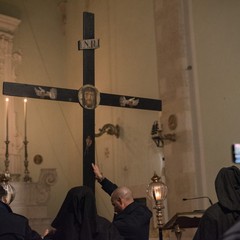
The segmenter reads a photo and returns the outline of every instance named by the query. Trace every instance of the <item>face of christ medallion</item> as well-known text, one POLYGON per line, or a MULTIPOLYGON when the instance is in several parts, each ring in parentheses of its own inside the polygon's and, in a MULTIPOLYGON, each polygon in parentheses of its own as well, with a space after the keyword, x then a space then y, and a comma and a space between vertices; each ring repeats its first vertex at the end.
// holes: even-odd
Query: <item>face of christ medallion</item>
POLYGON ((100 101, 100 95, 99 91, 93 86, 88 84, 80 88, 79 93, 78 91, 78 96, 79 102, 82 107, 86 109, 94 109, 99 105, 100 101))

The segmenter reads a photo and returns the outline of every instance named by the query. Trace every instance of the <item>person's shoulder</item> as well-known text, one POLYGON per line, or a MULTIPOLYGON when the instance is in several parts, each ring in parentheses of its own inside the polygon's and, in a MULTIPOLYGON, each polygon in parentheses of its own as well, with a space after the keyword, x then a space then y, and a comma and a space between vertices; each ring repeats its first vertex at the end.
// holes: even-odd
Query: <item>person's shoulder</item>
POLYGON ((220 207, 220 206, 218 202, 216 203, 215 203, 207 208, 206 209, 204 212, 205 214, 208 213, 212 213, 210 212, 215 211, 221 208, 220 207))
POLYGON ((98 224, 104 224, 108 225, 109 224, 110 226, 111 222, 109 220, 104 217, 97 215, 96 219, 98 224))
POLYGON ((128 204, 127 210, 130 211, 145 213, 145 214, 152 215, 152 213, 149 208, 145 205, 141 203, 134 201, 134 202, 129 205, 128 204))
POLYGON ((206 209, 202 217, 204 220, 204 218, 208 218, 218 220, 224 219, 227 213, 230 213, 230 211, 221 206, 221 203, 220 205, 218 201, 217 203, 215 203, 206 209))
POLYGON ((239 221, 236 223, 229 229, 224 233, 222 240, 235 240, 240 239, 240 221, 239 221))
POLYGON ((133 207, 137 208, 141 208, 146 210, 150 210, 149 209, 146 204, 140 202, 134 201, 132 204, 133 207))
POLYGON ((28 218, 20 214, 15 213, 11 213, 11 216, 19 220, 20 221, 24 222, 28 222, 28 218))

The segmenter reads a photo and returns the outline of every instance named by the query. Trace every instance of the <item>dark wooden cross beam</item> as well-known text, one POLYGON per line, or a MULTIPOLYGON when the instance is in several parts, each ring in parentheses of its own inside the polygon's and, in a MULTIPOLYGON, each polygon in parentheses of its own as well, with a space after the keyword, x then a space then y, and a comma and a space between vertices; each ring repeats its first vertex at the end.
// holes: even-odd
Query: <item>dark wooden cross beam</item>
POLYGON ((95 177, 90 164, 95 163, 95 113, 94 109, 99 105, 127 108, 157 111, 161 111, 161 100, 152 99, 104 93, 100 93, 95 87, 94 64, 94 50, 99 47, 99 40, 94 39, 94 14, 85 12, 83 14, 83 40, 78 42, 78 49, 83 51, 83 86, 79 90, 45 86, 35 85, 21 83, 3 82, 3 94, 6 95, 47 100, 52 100, 79 103, 83 108, 83 185, 86 185, 95 190, 95 177), (85 94, 90 88, 94 93, 94 99, 90 95, 90 100, 93 100, 93 105, 88 105, 85 100, 85 94))

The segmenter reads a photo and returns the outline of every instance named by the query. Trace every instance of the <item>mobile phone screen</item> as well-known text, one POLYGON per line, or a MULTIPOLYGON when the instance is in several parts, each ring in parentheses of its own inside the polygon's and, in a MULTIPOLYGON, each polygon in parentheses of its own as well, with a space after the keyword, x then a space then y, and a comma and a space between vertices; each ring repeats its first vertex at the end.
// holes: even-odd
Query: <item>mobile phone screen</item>
POLYGON ((239 143, 237 144, 232 144, 232 159, 234 163, 240 164, 240 145, 239 143))

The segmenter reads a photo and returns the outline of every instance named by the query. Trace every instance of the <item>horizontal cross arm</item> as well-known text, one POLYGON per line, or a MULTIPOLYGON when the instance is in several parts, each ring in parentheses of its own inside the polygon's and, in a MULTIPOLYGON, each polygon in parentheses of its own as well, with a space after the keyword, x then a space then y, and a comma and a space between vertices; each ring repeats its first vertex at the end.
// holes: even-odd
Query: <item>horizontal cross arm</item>
MULTIPOLYGON (((3 82, 3 95, 15 96, 19 97, 34 98, 48 100, 62 101, 79 103, 78 94, 79 90, 59 88, 55 87, 44 86, 27 84, 19 83, 7 82, 3 82)), ((117 95, 116 94, 100 93, 100 105, 111 106, 116 107, 141 109, 145 110, 162 111, 162 105, 161 100, 129 96, 117 95)))
POLYGON ((20 97, 33 98, 48 100, 62 101, 73 102, 79 102, 78 99, 78 90, 68 89, 53 87, 26 84, 9 82, 3 82, 3 95, 16 96, 20 97))
POLYGON ((132 108, 146 110, 161 111, 162 109, 162 105, 161 101, 162 100, 137 97, 120 95, 104 93, 100 93, 100 105, 110 106, 128 108, 132 108))

